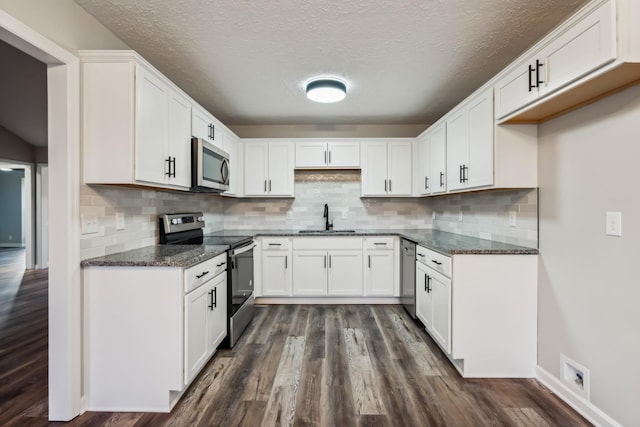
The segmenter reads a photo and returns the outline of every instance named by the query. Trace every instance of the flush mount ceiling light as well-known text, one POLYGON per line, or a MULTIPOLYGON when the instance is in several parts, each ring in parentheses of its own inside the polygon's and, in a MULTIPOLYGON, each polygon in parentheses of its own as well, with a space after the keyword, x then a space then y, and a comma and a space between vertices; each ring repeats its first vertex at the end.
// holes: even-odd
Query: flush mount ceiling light
POLYGON ((343 100, 346 96, 346 84, 340 80, 332 78, 320 78, 308 82, 306 86, 306 94, 309 99, 316 102, 329 103, 337 102, 343 100))

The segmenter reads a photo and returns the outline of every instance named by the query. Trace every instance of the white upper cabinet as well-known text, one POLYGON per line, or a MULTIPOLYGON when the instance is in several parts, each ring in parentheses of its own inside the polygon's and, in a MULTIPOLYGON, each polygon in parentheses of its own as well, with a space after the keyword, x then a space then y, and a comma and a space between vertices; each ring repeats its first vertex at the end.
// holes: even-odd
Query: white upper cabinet
POLYGON ((447 179, 446 172, 446 124, 443 123, 430 129, 429 138, 429 154, 430 162, 429 173, 430 173, 428 182, 429 188, 429 192, 432 194, 442 193, 447 191, 447 187, 446 183, 447 179))
POLYGON ((362 185, 362 197, 378 196, 384 197, 393 196, 412 196, 412 141, 408 140, 398 141, 371 141, 363 142, 361 147, 362 185))
POLYGON ((222 148, 229 156, 229 168, 230 172, 229 183, 229 190, 223 193, 223 194, 231 196, 242 196, 243 184, 244 178, 243 169, 244 165, 242 151, 243 145, 239 142, 239 138, 232 132, 225 129, 222 133, 222 148))
POLYGON ((634 0, 607 0, 591 2, 519 58, 495 84, 496 94, 496 118, 499 122, 520 123, 537 123, 567 112, 639 79, 640 75, 637 65, 640 60, 640 35, 637 29, 637 23, 640 18, 640 4, 634 0))
POLYGON ((326 169, 358 169, 360 166, 360 145, 358 141, 332 141, 328 142, 318 141, 304 141, 295 144, 295 168, 302 169, 326 169))
POLYGON ((467 102, 446 120, 446 134, 448 185, 449 190, 455 190, 493 185, 493 143, 494 139, 493 132, 494 125, 493 116, 493 89, 490 88, 467 102))
POLYGON ((131 184, 180 189, 188 189, 190 185, 190 141, 191 129, 189 100, 172 83, 134 52, 92 51, 81 51, 82 92, 82 111, 83 175, 85 184, 131 184))
POLYGON ((294 163, 294 147, 292 142, 286 141, 244 141, 244 196, 271 197, 293 197, 294 183, 293 167, 294 163))
POLYGON ((430 167, 431 167, 430 150, 430 135, 428 131, 418 138, 417 142, 418 162, 417 166, 418 170, 416 177, 417 180, 415 186, 419 195, 427 195, 431 193, 432 182, 429 182, 431 178, 430 167))
POLYGON ((223 148, 221 125, 213 116, 196 104, 193 104, 191 120, 192 122, 192 132, 194 137, 203 139, 211 143, 220 148, 223 148))

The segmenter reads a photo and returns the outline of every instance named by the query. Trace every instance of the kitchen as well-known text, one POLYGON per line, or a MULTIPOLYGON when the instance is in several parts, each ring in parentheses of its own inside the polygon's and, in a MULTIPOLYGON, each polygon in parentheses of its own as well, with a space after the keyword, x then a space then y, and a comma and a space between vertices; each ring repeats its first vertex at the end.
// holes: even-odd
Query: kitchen
MULTIPOLYGON (((620 246, 628 240, 627 233, 634 233, 633 214, 637 209, 634 201, 625 199, 621 202, 606 187, 596 192, 599 196, 588 201, 579 196, 594 193, 572 176, 584 176, 584 171, 576 165, 571 165, 566 155, 586 161, 581 165, 586 168, 590 164, 583 149, 588 142, 594 140, 593 132, 583 130, 575 123, 593 123, 603 121, 601 132, 611 132, 610 123, 615 132, 620 132, 620 140, 600 139, 612 144, 619 144, 620 159, 597 165, 608 173, 623 173, 628 168, 607 166, 633 157, 633 148, 628 146, 630 135, 626 130, 630 128, 624 121, 622 111, 632 98, 635 88, 624 92, 566 116, 538 126, 538 175, 540 191, 540 201, 531 201, 529 194, 516 196, 524 200, 525 211, 531 213, 540 209, 540 236, 539 240, 543 269, 538 284, 541 293, 540 324, 548 328, 547 333, 556 329, 556 325, 566 325, 568 334, 575 338, 586 333, 585 327, 574 323, 580 316, 571 321, 566 320, 561 313, 571 309, 576 296, 580 299, 588 297, 579 288, 563 287, 550 291, 549 283, 555 283, 555 278, 563 277, 565 282, 594 283, 591 275, 580 273, 583 262, 573 266, 573 258, 563 257, 562 252, 575 251, 583 247, 591 248, 586 259, 596 261, 597 255, 622 254, 620 246), (625 239, 606 238, 603 232, 600 244, 608 250, 593 248, 593 243, 573 245, 567 236, 579 236, 579 230, 589 230, 599 235, 604 226, 604 211, 625 211, 625 239), (569 264, 567 268, 545 257, 545 253, 553 254, 569 264), (545 294, 563 296, 557 303, 554 298, 543 298, 545 294), (567 197, 575 197, 574 204, 567 205, 567 197), (557 153, 559 143, 567 152, 557 153), (581 141, 583 145, 574 146, 572 141, 581 141), (560 170, 553 167, 562 161, 560 170), (562 224, 556 226, 556 219, 561 219, 562 224), (608 111, 620 112, 617 117, 608 111), (553 243, 553 247, 546 247, 546 242, 553 243), (579 115, 587 115, 587 120, 579 115)), ((152 221, 149 217, 178 209, 188 200, 193 211, 205 211, 210 231, 227 227, 227 220, 232 228, 240 228, 244 220, 254 221, 252 228, 260 227, 258 218, 263 212, 269 214, 275 228, 290 228, 290 221, 305 220, 304 227, 319 228, 323 224, 322 206, 304 211, 304 206, 296 206, 300 194, 308 193, 296 191, 296 199, 271 201, 211 198, 205 196, 183 195, 152 190, 124 189, 81 186, 82 214, 101 216, 101 227, 111 230, 106 224, 113 222, 113 233, 89 239, 81 238, 82 251, 81 260, 104 254, 107 247, 109 252, 115 252, 156 243, 157 218, 152 221), (115 215, 122 211, 127 222, 123 233, 115 233, 115 215), (289 207, 293 207, 293 220, 287 220, 286 213, 289 207)), ((339 218, 334 216, 334 223, 341 228, 356 228, 358 218, 342 218, 342 211, 350 212, 350 203, 354 203, 366 214, 377 216, 380 212, 386 222, 385 227, 395 228, 398 224, 393 224, 393 213, 414 216, 418 222, 414 228, 427 227, 432 220, 432 212, 436 212, 436 222, 440 218, 453 231, 467 226, 464 217, 461 226, 456 218, 461 210, 468 209, 470 218, 476 209, 480 211, 497 202, 505 216, 512 210, 510 197, 499 193, 478 193, 463 196, 459 195, 432 199, 427 202, 411 199, 407 200, 379 199, 367 204, 358 198, 347 201, 327 201, 333 212, 340 212, 339 218)), ((592 399, 598 399, 604 406, 614 408, 624 403, 608 402, 609 398, 597 397, 601 394, 615 397, 615 384, 626 384, 630 380, 621 370, 632 365, 616 362, 611 374, 607 378, 614 383, 608 388, 592 390, 592 399)), ((625 296, 614 307, 630 303, 633 299, 633 291, 623 284, 630 278, 628 257, 612 258, 606 256, 607 261, 620 266, 614 269, 619 275, 616 283, 623 287, 613 294, 625 296)), ((631 316, 631 309, 611 309, 611 317, 605 316, 600 327, 617 329, 626 327, 628 320, 618 324, 617 315, 631 316)), ((304 178, 297 171, 295 178, 303 185, 307 184, 312 189, 321 185, 330 173, 319 174, 312 178, 304 178)), ((552 371, 559 362, 557 349, 550 348, 548 353, 544 353, 539 356, 552 371)), ((470 232, 482 237, 481 233, 490 233, 503 236, 512 229, 507 226, 494 231, 478 227, 470 232)), ((516 238, 526 240, 537 234, 537 224, 532 227, 523 222, 524 230, 516 238)), ((357 179, 347 173, 339 173, 349 191, 357 186, 357 179)), ((634 342, 618 343, 628 350, 620 353, 633 354, 637 349, 634 342)), ((546 349, 553 342, 544 340, 545 333, 540 331, 539 349, 546 349)), ((584 363, 586 356, 574 357, 593 370, 593 363, 584 363)), ((585 307, 593 307, 594 302, 587 298, 585 307)), ((615 182, 627 183, 623 175, 615 182)), ((403 137, 416 136, 418 132, 411 135, 394 134, 403 137)), ((516 229, 523 221, 519 214, 516 229)), ((46 26, 35 25, 46 33, 46 26)), ((322 186, 315 191, 325 192, 322 186)), ((593 328, 589 328, 589 338, 593 332, 593 328)), ((634 253, 631 247, 625 253, 634 253)))

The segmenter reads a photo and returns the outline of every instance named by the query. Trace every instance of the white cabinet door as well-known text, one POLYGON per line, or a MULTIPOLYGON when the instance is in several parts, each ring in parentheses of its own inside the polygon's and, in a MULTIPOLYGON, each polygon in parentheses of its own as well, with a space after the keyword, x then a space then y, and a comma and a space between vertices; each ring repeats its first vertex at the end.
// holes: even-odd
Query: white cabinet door
POLYGON ((540 86, 540 97, 550 93, 581 77, 615 59, 617 51, 616 44, 616 33, 614 27, 616 20, 614 5, 615 1, 609 1, 604 3, 581 21, 570 28, 544 49, 540 54, 546 76, 542 79, 545 83, 540 86))
POLYGON ((362 250, 333 250, 328 252, 328 295, 338 295, 361 296, 363 293, 363 281, 362 254, 362 250))
POLYGON ((432 311, 431 334, 436 341, 438 341, 443 348, 447 353, 451 353, 451 280, 431 269, 428 269, 428 275, 429 287, 432 303, 432 311))
POLYGON ((530 79, 535 78, 535 72, 528 67, 536 68, 535 59, 532 59, 533 63, 527 63, 519 66, 510 73, 498 81, 495 87, 496 97, 496 117, 502 118, 524 106, 533 102, 538 98, 538 87, 529 88, 532 83, 535 87, 535 83, 530 79))
POLYGON ((419 195, 427 195, 431 193, 431 187, 435 184, 431 180, 431 176, 430 169, 431 165, 430 154, 430 131, 417 141, 418 161, 418 169, 416 186, 419 195))
POLYGON ((289 251, 275 250, 268 250, 264 249, 262 256, 262 296, 291 296, 291 261, 289 257, 289 251))
POLYGON ((208 337, 208 306, 210 299, 211 287, 204 285, 191 292, 185 296, 185 332, 184 361, 185 365, 184 378, 184 384, 188 384, 197 374, 208 359, 209 354, 208 337))
POLYGON ((465 172, 465 180, 464 184, 469 188, 492 185, 494 181, 494 154, 493 149, 494 143, 493 94, 493 90, 489 89, 480 96, 471 101, 468 107, 468 163, 465 172))
POLYGON ((344 169, 352 168, 356 169, 360 167, 360 143, 356 141, 351 142, 343 141, 335 141, 327 143, 327 164, 329 168, 344 169))
POLYGON ((205 140, 215 145, 220 148, 222 148, 222 131, 220 126, 218 126, 213 116, 199 106, 194 104, 192 107, 192 135, 205 140))
POLYGON ((136 68, 137 100, 136 109, 137 119, 137 127, 135 173, 136 180, 154 183, 165 183, 169 163, 166 157, 167 96, 168 88, 162 81, 139 65, 136 68))
POLYGON ((425 326, 428 331, 431 329, 433 313, 432 308, 433 305, 432 300, 432 294, 429 290, 428 269, 425 265, 419 262, 416 262, 416 316, 425 326))
POLYGON ((267 194, 268 158, 268 143, 261 141, 259 142, 248 142, 244 143, 244 194, 247 196, 263 196, 267 194))
POLYGON ((191 187, 191 104, 185 97, 173 90, 169 90, 168 99, 168 133, 167 131, 168 156, 171 162, 167 183, 181 186, 186 188, 191 187))
POLYGON ((388 192, 387 163, 387 142, 366 142, 362 144, 361 159, 362 170, 361 185, 362 196, 386 196, 388 192))
POLYGON ((217 276, 209 282, 208 288, 210 293, 209 296, 210 300, 207 306, 208 312, 208 351, 210 356, 227 335, 227 274, 224 273, 217 276))
POLYGON ((287 142, 274 141, 268 143, 268 179, 267 192, 269 196, 283 196, 292 197, 294 192, 293 174, 294 164, 294 150, 293 143, 287 142))
POLYGON ((388 143, 388 194, 396 196, 412 196, 412 141, 394 141, 388 143))
POLYGON ((327 294, 327 280, 328 258, 326 251, 308 250, 295 250, 293 253, 293 294, 296 296, 319 296, 327 294))
POLYGON ((366 275, 366 295, 371 296, 394 296, 394 290, 395 271, 394 266, 394 250, 377 250, 375 251, 369 251, 367 256, 366 275))
POLYGON ((430 149, 430 170, 429 189, 432 194, 447 192, 446 157, 446 124, 442 123, 433 129, 430 133, 429 143, 430 149))
POLYGON ((466 167, 468 160, 468 140, 467 129, 468 129, 466 109, 463 108, 449 118, 446 122, 446 132, 447 138, 446 142, 447 158, 447 184, 449 190, 453 190, 460 189, 465 187, 463 176, 464 171, 463 168, 466 167))
POLYGON ((296 143, 295 148, 295 168, 324 168, 328 162, 328 157, 327 144, 324 142, 317 142, 306 142, 296 143))

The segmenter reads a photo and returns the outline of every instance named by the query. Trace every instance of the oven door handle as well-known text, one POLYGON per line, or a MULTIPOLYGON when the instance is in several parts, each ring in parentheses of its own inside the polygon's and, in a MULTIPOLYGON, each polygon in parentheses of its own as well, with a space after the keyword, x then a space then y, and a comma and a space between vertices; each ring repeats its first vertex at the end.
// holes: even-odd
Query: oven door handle
POLYGON ((230 256, 233 257, 249 251, 254 249, 255 245, 256 246, 255 242, 252 241, 252 242, 246 245, 236 249, 232 250, 230 256))

